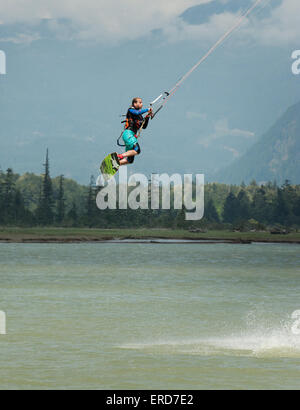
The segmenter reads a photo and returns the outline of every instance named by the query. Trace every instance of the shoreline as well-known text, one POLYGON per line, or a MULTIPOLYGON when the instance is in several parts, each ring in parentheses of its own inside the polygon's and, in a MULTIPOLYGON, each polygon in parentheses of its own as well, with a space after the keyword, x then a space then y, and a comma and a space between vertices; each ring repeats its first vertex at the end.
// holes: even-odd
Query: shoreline
POLYGON ((95 229, 71 228, 0 228, 0 243, 20 243, 27 244, 34 243, 39 244, 58 243, 63 244, 86 243, 90 243, 131 244, 215 244, 219 243, 228 244, 274 243, 300 244, 300 233, 295 233, 274 235, 267 232, 243 232, 221 231, 210 231, 203 233, 194 233, 187 231, 179 230, 157 229, 133 230, 135 229, 95 229))

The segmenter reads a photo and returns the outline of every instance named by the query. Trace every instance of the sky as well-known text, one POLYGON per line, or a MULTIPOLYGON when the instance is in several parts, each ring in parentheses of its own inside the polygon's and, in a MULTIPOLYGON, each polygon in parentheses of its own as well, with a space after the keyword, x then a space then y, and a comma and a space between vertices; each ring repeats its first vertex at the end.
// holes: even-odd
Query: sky
MULTIPOLYGON (((20 173, 27 171, 41 173, 46 147, 50 152, 52 175, 62 174, 87 184, 91 174, 97 175, 99 165, 104 155, 117 149, 115 142, 121 131, 120 115, 126 112, 132 97, 142 96, 146 105, 162 91, 167 90, 195 63, 236 20, 239 14, 252 4, 252 0, 154 0, 150 2, 143 0, 59 0, 0 0, 0 50, 5 51, 7 62, 7 75, 0 75, 0 166, 4 169, 10 166, 20 173)), ((159 114, 141 138, 142 153, 129 172, 180 172, 203 173, 210 177, 214 172, 240 156, 293 104, 299 100, 300 77, 291 72, 293 50, 300 49, 299 0, 262 0, 261 4, 247 21, 202 65, 193 74, 159 114)))

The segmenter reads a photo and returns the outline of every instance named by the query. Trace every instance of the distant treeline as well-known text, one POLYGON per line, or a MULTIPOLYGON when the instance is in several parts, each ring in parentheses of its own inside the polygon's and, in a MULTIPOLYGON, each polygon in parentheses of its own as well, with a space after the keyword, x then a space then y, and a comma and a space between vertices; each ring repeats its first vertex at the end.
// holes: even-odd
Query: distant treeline
POLYGON ((0 226, 51 226, 74 227, 109 228, 143 228, 185 228, 216 229, 263 230, 270 227, 286 227, 297 230, 300 226, 300 185, 292 185, 287 180, 282 186, 278 186, 274 181, 260 186, 254 180, 248 185, 242 184, 241 186, 210 183, 205 185, 205 209, 204 218, 197 222, 185 222, 185 209, 179 210, 110 210, 100 211, 96 205, 97 188, 92 177, 89 186, 83 186, 70 179, 66 179, 63 175, 52 179, 50 175, 49 158, 47 152, 43 175, 39 176, 31 173, 27 173, 21 176, 9 169, 5 172, 0 171, 0 226))

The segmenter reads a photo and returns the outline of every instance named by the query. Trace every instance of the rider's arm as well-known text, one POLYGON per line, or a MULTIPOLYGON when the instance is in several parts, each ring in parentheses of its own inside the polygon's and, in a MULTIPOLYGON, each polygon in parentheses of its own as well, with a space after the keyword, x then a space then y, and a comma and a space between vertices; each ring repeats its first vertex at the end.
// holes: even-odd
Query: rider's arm
POLYGON ((148 109, 135 110, 134 108, 130 108, 129 111, 134 115, 139 115, 147 113, 150 110, 148 109))

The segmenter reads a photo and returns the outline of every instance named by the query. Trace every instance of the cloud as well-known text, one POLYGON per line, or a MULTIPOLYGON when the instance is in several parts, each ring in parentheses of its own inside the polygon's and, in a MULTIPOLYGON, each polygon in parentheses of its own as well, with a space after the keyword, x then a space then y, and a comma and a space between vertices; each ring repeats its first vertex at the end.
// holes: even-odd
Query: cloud
POLYGON ((215 124, 214 125, 214 132, 207 137, 199 139, 199 144, 208 147, 212 141, 213 141, 220 138, 227 137, 253 138, 256 134, 252 132, 247 130, 243 130, 236 128, 230 128, 228 122, 227 118, 224 118, 217 120, 215 124))
POLYGON ((39 40, 41 38, 39 34, 37 33, 27 34, 29 33, 19 33, 13 36, 4 37, 0 37, 0 43, 4 43, 7 42, 17 44, 30 44, 35 41, 39 40))
POLYGON ((265 45, 278 46, 283 46, 294 43, 298 44, 300 35, 299 12, 300 14, 299 4, 299 0, 285 0, 278 7, 274 8, 270 16, 262 21, 256 28, 248 28, 245 34, 250 33, 254 39, 265 45))
POLYGON ((28 0, 0 0, 0 8, 1 12, 0 23, 5 25, 12 24, 25 23, 32 26, 37 25, 43 20, 55 21, 52 24, 53 31, 61 31, 61 26, 54 23, 62 20, 69 21, 72 27, 76 27, 76 33, 75 38, 82 40, 92 40, 116 42, 121 40, 132 40, 148 34, 153 30, 160 29, 166 25, 170 24, 172 20, 183 12, 188 8, 196 4, 206 3, 210 0, 134 0, 127 1, 123 0, 28 0))
POLYGON ((235 148, 227 146, 223 146, 224 149, 232 153, 234 157, 234 158, 238 158, 240 155, 240 154, 235 148))
POLYGON ((186 118, 189 120, 197 119, 206 120, 207 118, 207 114, 205 113, 201 113, 190 111, 189 110, 186 114, 186 118))
POLYGON ((219 137, 228 136, 234 136, 248 138, 254 137, 255 135, 253 132, 236 128, 231 129, 228 124, 228 120, 226 118, 222 118, 215 123, 215 131, 211 136, 212 139, 221 138, 219 137))
MULTIPOLYGON (((238 28, 239 34, 234 36, 235 41, 244 42, 254 41, 259 44, 265 46, 285 46, 291 44, 298 43, 300 35, 299 12, 299 0, 285 0, 281 2, 269 0, 262 0, 262 2, 252 13, 244 23, 238 28)), ((208 41, 215 41, 237 21, 237 14, 225 10, 223 13, 212 13, 210 17, 206 19, 207 21, 201 24, 190 24, 184 19, 178 18, 173 20, 171 24, 165 27, 165 33, 170 41, 176 42, 189 40, 208 41)), ((251 0, 247 3, 251 6, 251 0)), ((219 0, 220 4, 223 1, 219 0)))
POLYGON ((227 12, 220 15, 213 15, 210 19, 208 23, 204 24, 196 25, 192 25, 185 22, 180 17, 174 18, 170 24, 164 27, 163 31, 166 38, 169 42, 190 41, 199 41, 203 43, 212 45, 215 41, 223 35, 237 20, 236 15, 227 12))
MULTIPOLYGON (((25 24, 38 32, 40 21, 47 21, 49 30, 58 38, 73 40, 107 42, 111 45, 121 41, 132 40, 148 35, 157 30, 161 32, 166 40, 173 42, 194 40, 206 43, 211 43, 215 41, 236 22, 237 16, 233 0, 188 0, 88 0, 0 0, 0 25, 25 24), (207 14, 202 24, 191 24, 179 17, 187 10, 200 5, 211 5, 205 8, 211 10, 211 15, 207 14), (224 8, 224 12, 220 12, 220 4, 232 5, 224 8)), ((256 9, 250 19, 252 24, 243 24, 236 39, 247 41, 255 41, 264 45, 282 46, 298 41, 300 35, 299 12, 299 0, 285 0, 280 4, 274 0, 262 0, 262 6, 256 9)), ((36 37, 8 36, 5 40, 15 42, 21 41, 27 42, 40 38, 36 33, 36 37)), ((248 0, 250 5, 255 0, 248 0)), ((246 0, 242 4, 249 4, 246 0)))

